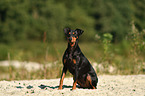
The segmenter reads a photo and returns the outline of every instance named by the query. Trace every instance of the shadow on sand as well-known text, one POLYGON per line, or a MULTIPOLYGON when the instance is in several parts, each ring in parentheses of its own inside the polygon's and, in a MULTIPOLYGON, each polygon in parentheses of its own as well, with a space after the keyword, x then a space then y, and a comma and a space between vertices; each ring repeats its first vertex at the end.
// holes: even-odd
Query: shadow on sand
MULTIPOLYGON (((40 86, 37 86, 42 89, 49 88, 54 89, 58 89, 59 86, 49 86, 41 84, 40 86)), ((63 89, 66 88, 72 88, 72 86, 63 85, 63 89)), ((77 85, 76 87, 78 87, 77 85)))
MULTIPOLYGON (((39 88, 44 89, 49 88, 54 89, 58 89, 59 86, 49 86, 41 84, 42 85, 38 86, 39 88)), ((70 86, 64 85, 63 86, 62 85, 63 89, 68 88, 72 88, 74 86, 70 86)), ((34 87, 30 85, 25 88, 30 89, 34 87)), ((21 89, 25 87, 20 86, 16 86, 16 88, 21 89)), ((78 85, 75 87, 80 88, 78 85)))

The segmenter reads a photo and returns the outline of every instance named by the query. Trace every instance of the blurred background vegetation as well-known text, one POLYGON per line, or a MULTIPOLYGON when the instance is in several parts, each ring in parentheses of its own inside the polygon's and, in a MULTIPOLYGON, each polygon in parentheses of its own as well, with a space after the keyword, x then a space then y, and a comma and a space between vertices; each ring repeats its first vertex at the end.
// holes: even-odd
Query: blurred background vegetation
MULTIPOLYGON (((60 76, 62 66, 61 61, 64 52, 67 46, 66 40, 64 36, 63 30, 65 27, 69 27, 73 29, 79 28, 85 31, 80 38, 80 46, 83 52, 86 56, 92 62, 97 62, 97 64, 101 64, 104 68, 108 68, 110 66, 117 68, 112 74, 145 74, 145 11, 145 0, 88 0, 0 0, 0 61, 7 60, 32 61, 44 64, 47 62, 53 62, 57 61, 59 62, 56 69, 55 67, 48 69, 43 72, 39 73, 40 78, 55 78, 60 76), (52 70, 52 74, 50 74, 50 69, 52 70), (54 75, 53 71, 54 72, 59 75, 54 75), (48 76, 45 76, 47 72, 48 76), (41 73, 46 73, 42 75, 41 73), (59 68, 58 65, 61 65, 59 68)), ((0 73, 7 72, 11 73, 12 69, 16 75, 17 72, 17 76, 13 76, 13 79, 33 79, 33 77, 38 77, 32 75, 33 73, 30 74, 33 76, 30 78, 20 78, 21 76, 15 68, 8 68, 0 67, 1 70, 0 73)), ((110 73, 105 69, 101 70, 96 66, 98 74, 105 74, 110 73)))

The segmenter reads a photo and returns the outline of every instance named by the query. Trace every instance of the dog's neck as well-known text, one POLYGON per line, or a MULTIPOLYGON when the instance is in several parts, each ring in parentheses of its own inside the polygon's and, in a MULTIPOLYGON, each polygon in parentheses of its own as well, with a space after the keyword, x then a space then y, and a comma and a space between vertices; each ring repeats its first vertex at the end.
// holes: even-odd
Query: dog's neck
POLYGON ((69 52, 74 52, 77 47, 79 47, 78 44, 78 42, 75 42, 75 44, 72 44, 68 43, 68 48, 69 52))

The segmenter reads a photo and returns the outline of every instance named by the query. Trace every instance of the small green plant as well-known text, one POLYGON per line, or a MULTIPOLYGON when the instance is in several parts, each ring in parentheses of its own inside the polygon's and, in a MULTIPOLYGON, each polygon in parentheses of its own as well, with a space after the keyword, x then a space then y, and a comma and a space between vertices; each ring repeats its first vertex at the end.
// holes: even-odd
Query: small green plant
POLYGON ((144 30, 140 32, 138 30, 135 26, 134 22, 132 20, 131 27, 132 25, 130 36, 130 40, 132 49, 130 51, 130 56, 131 54, 133 58, 132 59, 132 63, 134 64, 134 68, 133 69, 135 73, 135 70, 138 74, 142 69, 142 68, 135 67, 138 66, 142 67, 143 66, 143 62, 144 62, 142 57, 139 57, 143 55, 141 54, 144 53, 145 48, 144 41, 145 31, 144 30))
POLYGON ((105 33, 103 36, 103 42, 102 40, 103 46, 103 52, 104 54, 102 58, 101 62, 103 65, 105 69, 104 70, 105 73, 108 73, 108 70, 107 69, 109 65, 110 61, 111 54, 110 56, 111 52, 110 53, 111 46, 110 48, 111 44, 112 36, 110 33, 105 33))
POLYGON ((105 33, 103 36, 103 42, 104 54, 103 61, 106 61, 107 60, 110 53, 109 51, 110 49, 112 37, 113 36, 109 33, 105 33))

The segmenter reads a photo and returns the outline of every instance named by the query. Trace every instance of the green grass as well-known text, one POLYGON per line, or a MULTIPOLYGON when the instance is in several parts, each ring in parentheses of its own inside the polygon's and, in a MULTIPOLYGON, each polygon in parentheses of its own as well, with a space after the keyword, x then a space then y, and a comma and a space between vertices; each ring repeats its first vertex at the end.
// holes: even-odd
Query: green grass
MULTIPOLYGON (((90 62, 97 62, 98 66, 96 66, 96 70, 98 74, 122 74, 124 75, 131 74, 145 74, 145 58, 144 60, 145 54, 145 38, 144 40, 145 34, 145 30, 139 32, 136 28, 133 22, 132 23, 131 30, 125 40, 117 44, 113 43, 111 43, 112 37, 112 35, 108 33, 103 35, 104 36, 97 40, 98 42, 92 41, 94 42, 79 42, 80 47, 85 56, 88 58, 90 62), (115 70, 111 73, 108 70, 109 66, 113 66, 116 70, 115 70), (99 68, 99 65, 103 66, 103 69, 99 68)), ((62 57, 66 48, 67 48, 67 42, 48 42, 47 40, 43 42, 37 41, 18 41, 17 43, 9 44, 0 43, 0 60, 7 60, 12 61, 10 60, 28 61, 37 62, 43 64, 44 69, 42 71, 42 69, 35 71, 30 72, 25 69, 26 68, 21 68, 17 69, 11 66, 5 67, 1 67, 0 65, 0 79, 10 80, 31 79, 41 79, 58 78, 61 76, 62 66, 62 57), (53 65, 50 67, 46 67, 45 64, 47 63, 51 63, 53 65), (56 65, 53 63, 57 61, 56 65)), ((67 76, 71 76, 71 75, 68 71, 67 76)))
MULTIPOLYGON (((0 73, 3 74, 7 74, 9 78, 1 78, 0 76, 0 79, 12 80, 29 79, 41 79, 46 78, 44 79, 54 78, 58 78, 61 76, 62 66, 62 57, 64 52, 67 47, 67 42, 46 43, 41 42, 37 42, 31 41, 33 42, 23 42, 25 43, 18 42, 15 46, 15 44, 10 46, 2 44, 1 44, 0 48, 4 50, 0 50, 0 54, 2 54, 2 56, 1 60, 8 60, 8 52, 10 55, 10 60, 29 61, 37 62, 45 65, 45 64, 49 62, 53 65, 51 68, 45 67, 44 69, 46 70, 41 70, 29 72, 25 69, 23 68, 17 69, 10 66, 11 67, 0 67, 0 73), (56 65, 52 63, 56 62, 54 61, 59 61, 56 65)), ((145 56, 143 53, 145 53, 145 51, 142 51, 142 54, 134 56, 134 55, 129 52, 132 48, 129 42, 123 42, 119 44, 111 44, 109 47, 107 58, 106 56, 104 60, 105 53, 104 55, 104 53, 103 44, 96 42, 80 42, 79 45, 81 49, 84 54, 89 60, 91 62, 97 62, 98 64, 102 64, 106 69, 110 65, 118 69, 112 74, 145 74, 143 62, 145 62, 144 58, 145 56), (135 57, 139 61, 133 61, 135 57)), ((98 75, 99 74, 111 74, 107 71, 97 69, 96 67, 98 75)), ((71 76, 69 72, 68 71, 67 76, 71 76)))

